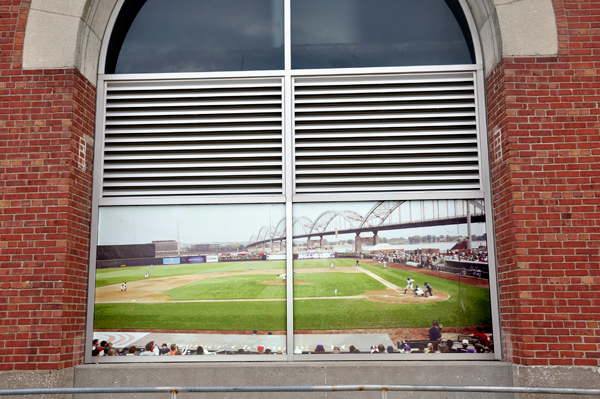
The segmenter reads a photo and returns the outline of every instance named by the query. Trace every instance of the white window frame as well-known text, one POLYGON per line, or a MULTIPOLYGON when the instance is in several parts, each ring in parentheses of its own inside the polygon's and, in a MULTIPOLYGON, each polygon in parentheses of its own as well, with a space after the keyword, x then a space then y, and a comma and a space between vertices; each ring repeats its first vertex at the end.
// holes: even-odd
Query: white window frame
MULTIPOLYGON (((424 357, 389 354, 385 360, 502 360, 496 264, 496 258, 488 151, 485 98, 485 81, 479 37, 472 17, 465 0, 459 0, 469 25, 474 44, 476 64, 408 67, 391 67, 295 70, 291 69, 291 47, 290 0, 284 0, 284 25, 285 71, 258 71, 154 74, 104 74, 104 67, 109 41, 105 36, 101 49, 97 90, 96 124, 92 213, 86 333, 86 343, 92 342, 95 298, 96 257, 98 234, 98 211, 100 207, 144 205, 189 205, 278 203, 286 206, 286 234, 292 234, 292 204, 302 202, 347 202, 393 200, 433 200, 437 199, 460 200, 484 200, 487 218, 486 225, 490 271, 490 292, 495 350, 494 354, 430 354, 424 357), (294 194, 294 168, 293 81, 294 77, 394 74, 451 73, 454 72, 473 72, 475 85, 481 190, 419 191, 322 194, 294 194), (283 77, 283 130, 283 156, 284 170, 282 195, 210 196, 185 196, 102 198, 102 162, 107 86, 109 82, 192 79, 261 78, 266 77, 283 77)), ((283 356, 253 356, 245 355, 172 357, 162 356, 141 358, 136 356, 104 357, 93 357, 86 348, 84 363, 96 363, 231 361, 245 362, 260 361, 281 361, 283 356)), ((287 361, 347 360, 356 361, 374 361, 382 358, 360 354, 296 355, 289 349, 294 347, 293 304, 293 279, 287 279, 286 287, 287 361)), ((293 272, 292 239, 286 239, 286 271, 290 276, 293 272)), ((106 37, 112 31, 120 9, 126 0, 119 0, 109 21, 106 37)))

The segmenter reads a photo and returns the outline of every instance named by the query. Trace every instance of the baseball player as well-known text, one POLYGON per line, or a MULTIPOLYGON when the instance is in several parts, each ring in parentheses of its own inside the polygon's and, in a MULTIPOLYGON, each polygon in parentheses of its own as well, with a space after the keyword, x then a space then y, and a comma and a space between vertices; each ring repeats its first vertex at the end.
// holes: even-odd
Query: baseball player
POLYGON ((417 285, 415 290, 414 291, 414 296, 416 297, 426 295, 422 288, 417 285))
POLYGON ((430 297, 433 297, 432 287, 426 282, 424 283, 425 289, 425 295, 427 298, 428 294, 430 297))
POLYGON ((413 286, 413 285, 415 281, 409 277, 407 277, 407 286, 406 286, 404 294, 406 294, 406 293, 409 288, 414 291, 413 286))

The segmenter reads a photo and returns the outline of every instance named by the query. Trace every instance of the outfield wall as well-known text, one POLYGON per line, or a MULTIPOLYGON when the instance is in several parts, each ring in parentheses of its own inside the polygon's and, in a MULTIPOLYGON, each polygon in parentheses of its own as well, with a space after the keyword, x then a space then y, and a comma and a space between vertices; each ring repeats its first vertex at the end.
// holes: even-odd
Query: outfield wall
MULTIPOLYGON (((99 269, 142 266, 155 265, 159 265, 177 263, 185 264, 192 263, 207 263, 207 255, 200 255, 198 256, 187 256, 158 258, 154 257, 150 258, 124 259, 116 259, 100 261, 96 261, 96 267, 99 269), (165 261, 173 259, 170 262, 165 261)), ((267 255, 262 255, 261 258, 247 259, 229 259, 219 258, 217 262, 235 262, 258 261, 262 261, 267 260, 267 255)))
POLYGON ((151 244, 142 244, 120 245, 98 245, 97 250, 97 260, 99 261, 121 259, 142 258, 155 257, 156 250, 154 242, 151 244))
POLYGON ((163 258, 157 258, 153 257, 151 258, 129 259, 123 259, 100 261, 96 261, 96 267, 99 269, 113 268, 124 267, 145 266, 150 265, 163 265, 163 258))

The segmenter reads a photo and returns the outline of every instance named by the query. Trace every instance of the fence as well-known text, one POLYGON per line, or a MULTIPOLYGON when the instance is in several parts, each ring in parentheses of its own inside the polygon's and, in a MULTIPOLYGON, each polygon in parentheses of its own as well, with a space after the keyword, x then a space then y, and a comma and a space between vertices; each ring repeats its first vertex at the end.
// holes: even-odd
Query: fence
POLYGON ((494 393, 518 393, 564 395, 591 395, 600 396, 600 389, 564 388, 536 387, 475 386, 397 385, 319 385, 317 386, 211 386, 135 387, 103 387, 69 388, 19 389, 0 389, 0 396, 5 395, 77 394, 152 393, 165 393, 171 395, 171 399, 177 399, 178 393, 187 392, 205 393, 260 392, 338 392, 361 391, 380 391, 383 399, 387 399, 387 393, 391 391, 416 392, 418 391, 439 392, 494 393))

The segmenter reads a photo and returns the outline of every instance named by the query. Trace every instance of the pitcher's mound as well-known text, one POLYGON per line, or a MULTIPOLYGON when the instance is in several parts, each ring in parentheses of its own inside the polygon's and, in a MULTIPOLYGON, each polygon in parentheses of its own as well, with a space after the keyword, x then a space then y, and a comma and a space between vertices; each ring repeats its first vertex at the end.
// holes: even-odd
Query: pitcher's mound
POLYGON ((406 294, 400 293, 392 289, 384 289, 386 290, 371 291, 364 294, 365 298, 375 301, 393 303, 425 303, 443 301, 449 299, 449 295, 440 291, 435 291, 434 296, 425 298, 426 297, 415 297, 413 292, 408 291, 406 294))

